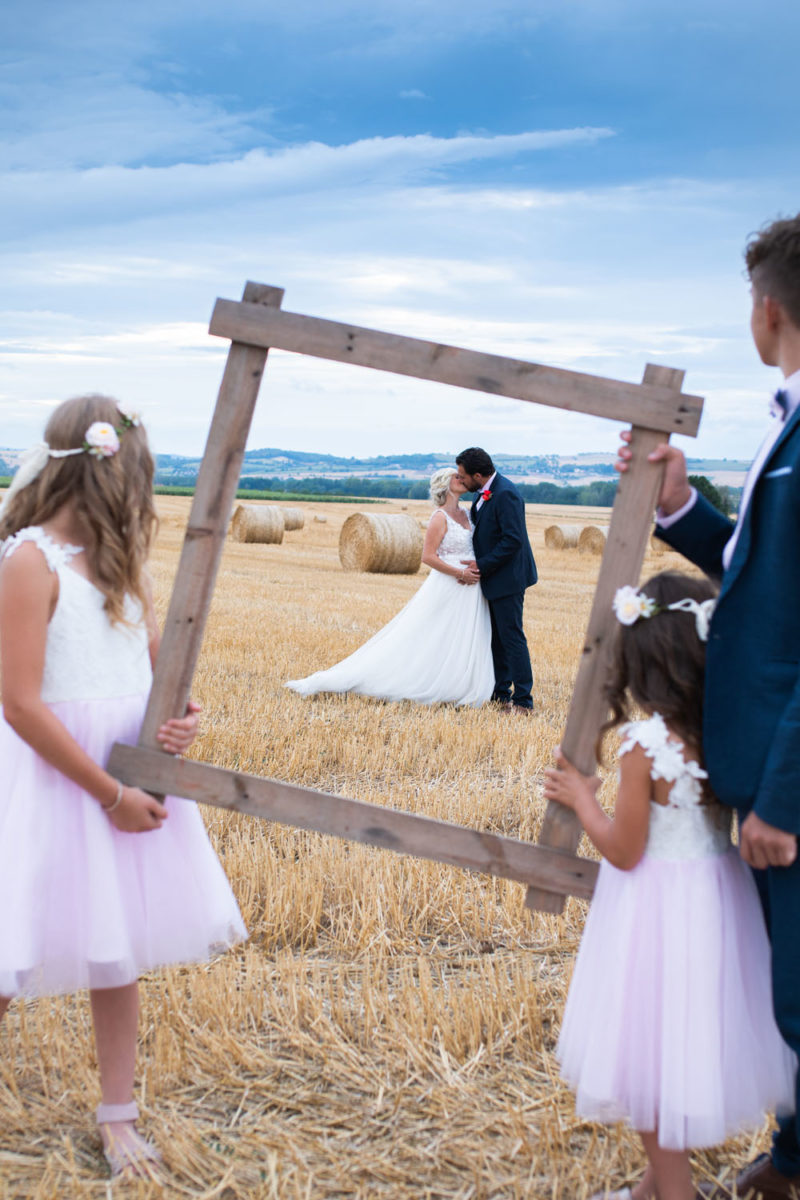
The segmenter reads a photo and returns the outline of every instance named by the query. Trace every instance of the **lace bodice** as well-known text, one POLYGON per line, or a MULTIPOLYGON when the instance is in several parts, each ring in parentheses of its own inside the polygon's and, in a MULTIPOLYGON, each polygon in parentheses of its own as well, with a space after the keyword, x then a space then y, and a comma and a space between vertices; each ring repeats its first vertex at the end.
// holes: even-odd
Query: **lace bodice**
POLYGON ((437 552, 439 557, 450 565, 462 566, 462 559, 470 559, 474 557, 472 538, 472 526, 467 530, 449 515, 444 509, 440 509, 446 520, 446 530, 437 552))
POLYGON ((21 544, 32 541, 42 553, 50 570, 58 575, 59 593, 55 611, 48 627, 41 697, 47 703, 110 698, 147 692, 151 683, 148 638, 140 604, 128 596, 125 608, 126 624, 113 625, 104 609, 104 596, 96 586, 69 565, 83 549, 55 542, 41 527, 27 527, 8 539, 0 548, 0 559, 10 557, 21 544))
POLYGON ((685 759, 683 743, 672 736, 660 714, 655 713, 650 718, 628 724, 621 729, 622 740, 619 753, 621 758, 639 744, 651 761, 651 780, 664 780, 672 784, 667 805, 651 802, 649 831, 646 853, 652 857, 664 859, 693 859, 724 853, 730 848, 732 811, 716 803, 704 803, 700 781, 707 778, 707 773, 697 762, 685 759))

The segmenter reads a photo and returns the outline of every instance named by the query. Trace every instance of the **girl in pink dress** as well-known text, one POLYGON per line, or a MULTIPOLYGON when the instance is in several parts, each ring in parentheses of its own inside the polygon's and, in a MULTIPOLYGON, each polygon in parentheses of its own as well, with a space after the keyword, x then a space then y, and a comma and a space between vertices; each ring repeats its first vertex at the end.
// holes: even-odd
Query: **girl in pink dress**
MULTIPOLYGON (((0 723, 0 1018, 13 999, 89 988, 103 1097, 97 1115, 105 1155, 113 1174, 148 1175, 157 1152, 136 1132, 137 1109, 133 1097, 138 1007, 137 978, 141 972, 169 963, 202 960, 246 936, 239 911, 195 804, 167 797, 164 804, 134 786, 123 786, 103 768, 114 741, 136 743, 147 700, 158 639, 145 564, 156 522, 152 496, 153 462, 140 421, 103 396, 86 396, 62 404, 49 419, 44 442, 25 457, 0 510, 0 662, 3 708, 0 723)), ((184 753, 196 734, 198 709, 191 702, 185 715, 167 722, 158 733, 165 752, 184 753)))
POLYGON ((569 991, 557 1051, 563 1077, 575 1091, 577 1114, 594 1121, 626 1121, 639 1132, 650 1166, 635 1187, 610 1194, 622 1200, 694 1200, 688 1150, 718 1144, 731 1134, 762 1123, 766 1111, 794 1108, 794 1057, 780 1037, 773 1018, 768 940, 754 881, 731 841, 731 814, 710 795, 702 762, 702 707, 705 648, 713 594, 709 581, 665 571, 639 590, 620 588, 613 602, 620 626, 612 675, 607 688, 612 715, 600 735, 628 720, 632 703, 648 715, 621 727, 619 784, 613 818, 605 813, 597 799, 600 779, 583 776, 557 752, 558 769, 546 771, 545 795, 573 809, 603 859, 569 991))

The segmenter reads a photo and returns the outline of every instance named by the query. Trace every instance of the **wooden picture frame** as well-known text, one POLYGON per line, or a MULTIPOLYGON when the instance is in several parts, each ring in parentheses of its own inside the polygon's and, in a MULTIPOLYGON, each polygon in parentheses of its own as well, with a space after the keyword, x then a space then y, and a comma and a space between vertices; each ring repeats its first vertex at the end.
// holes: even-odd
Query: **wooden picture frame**
POLYGON ((419 340, 283 311, 281 288, 248 282, 241 301, 216 300, 209 333, 231 340, 230 348, 191 509, 149 699, 138 746, 114 745, 108 768, 121 782, 289 824, 526 883, 526 905, 543 911, 560 912, 567 894, 590 898, 599 864, 576 855, 581 829, 572 811, 550 802, 537 845, 429 818, 170 756, 161 749, 154 735, 166 719, 185 710, 198 658, 259 388, 271 347, 603 417, 632 425, 632 465, 620 479, 562 747, 568 759, 585 773, 594 770, 593 744, 606 712, 600 686, 606 670, 608 640, 614 621, 611 604, 616 587, 638 582, 661 478, 661 468, 647 462, 648 452, 675 432, 696 436, 703 399, 681 392, 684 371, 649 364, 639 385, 419 340))

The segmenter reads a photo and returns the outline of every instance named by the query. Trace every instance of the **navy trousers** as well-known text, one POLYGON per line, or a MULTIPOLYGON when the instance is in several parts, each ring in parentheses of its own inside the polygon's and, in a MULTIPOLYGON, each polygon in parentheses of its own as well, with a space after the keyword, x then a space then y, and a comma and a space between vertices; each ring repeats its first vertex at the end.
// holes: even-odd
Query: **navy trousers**
MULTIPOLYGON (((772 949, 772 975, 774 1012, 779 1031, 790 1048, 800 1057, 800 858, 789 868, 769 868, 753 871, 763 907, 772 949)), ((778 1120, 778 1128, 773 1136, 772 1159, 777 1170, 788 1177, 800 1175, 800 1074, 795 1081, 795 1113, 778 1120)))
POLYGON ((512 699, 511 689, 513 684, 513 704, 526 708, 532 708, 532 670, 529 652, 523 628, 523 614, 524 592, 488 600, 492 633, 492 651, 495 679, 492 699, 505 702, 512 699))

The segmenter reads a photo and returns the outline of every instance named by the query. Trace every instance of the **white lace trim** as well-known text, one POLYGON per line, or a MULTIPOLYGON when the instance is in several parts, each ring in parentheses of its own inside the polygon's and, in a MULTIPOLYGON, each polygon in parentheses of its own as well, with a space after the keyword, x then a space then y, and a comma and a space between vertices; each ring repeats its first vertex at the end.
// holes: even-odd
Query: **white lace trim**
POLYGON ((474 557, 472 537, 472 525, 469 529, 465 528, 445 511, 441 509, 446 520, 446 531, 437 551, 438 556, 445 561, 460 565, 462 559, 474 557))
POLYGON ((112 624, 105 610, 105 595, 87 578, 68 564, 82 548, 57 542, 39 527, 27 527, 5 542, 2 553, 7 557, 25 542, 33 542, 41 551, 50 570, 58 576, 59 592, 55 610, 48 626, 40 697, 47 703, 104 699, 147 693, 151 683, 148 635, 140 602, 126 595, 124 605, 125 623, 112 624))
POLYGON ((57 542, 39 526, 24 527, 6 540, 0 548, 0 558, 10 558, 19 546, 28 542, 33 542, 42 553, 50 570, 56 574, 60 566, 67 566, 76 555, 84 552, 82 547, 57 542))
POLYGON ((650 778, 654 780, 663 779, 671 784, 667 804, 650 803, 650 818, 646 854, 653 858, 677 861, 703 858, 726 853, 731 847, 732 811, 717 803, 705 803, 700 780, 708 778, 707 773, 696 761, 684 759, 684 744, 672 737, 661 715, 656 713, 648 719, 626 725, 621 730, 623 740, 619 751, 620 757, 639 745, 651 760, 650 778))
POLYGON ((656 713, 647 719, 622 726, 622 742, 619 752, 620 758, 639 744, 652 761, 650 774, 653 780, 661 779, 674 784, 680 782, 682 787, 670 789, 669 806, 684 807, 703 802, 703 794, 698 781, 708 779, 708 773, 695 761, 684 758, 684 746, 682 742, 673 738, 660 714, 656 713))

